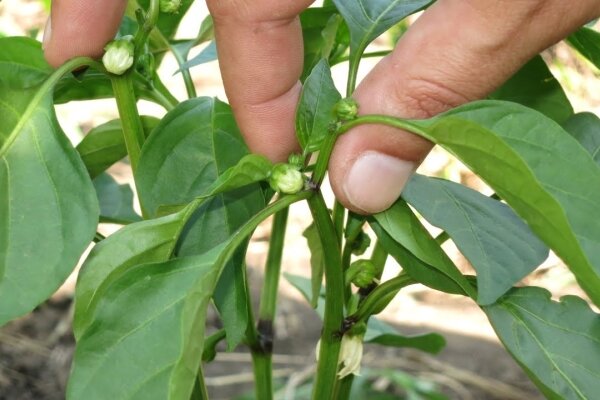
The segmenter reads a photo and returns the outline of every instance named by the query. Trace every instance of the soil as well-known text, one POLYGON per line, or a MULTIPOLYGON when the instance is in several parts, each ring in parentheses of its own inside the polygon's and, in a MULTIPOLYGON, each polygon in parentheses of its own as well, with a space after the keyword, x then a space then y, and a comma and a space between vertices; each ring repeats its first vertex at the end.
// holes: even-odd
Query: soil
MULTIPOLYGON (((370 368, 399 370, 436 384, 449 399, 466 400, 497 400, 539 399, 543 398, 516 364, 496 342, 480 337, 443 331, 435 327, 395 324, 401 333, 410 334, 427 331, 442 333, 448 341, 447 347, 436 357, 405 349, 392 349, 367 344, 363 360, 363 372, 370 368)), ((63 400, 75 343, 70 330, 71 299, 63 295, 52 299, 24 318, 11 322, 0 330, 0 400, 63 400)), ((320 330, 320 320, 306 302, 300 300, 294 295, 283 292, 280 297, 276 329, 277 335, 274 351, 274 369, 280 389, 281 398, 295 398, 282 396, 284 392, 291 393, 313 375, 311 367, 314 363, 314 349, 320 330)), ((206 381, 212 399, 232 399, 239 395, 251 393, 253 380, 251 360, 245 349, 239 349, 232 353, 219 353, 216 360, 205 366, 206 381)), ((444 300, 444 315, 460 315, 462 321, 477 308, 459 300, 449 302, 444 300)), ((441 303, 431 291, 427 296, 417 296, 417 301, 425 301, 438 308, 441 303)), ((209 319, 209 331, 217 329, 219 322, 213 314, 209 319)), ((261 276, 260 271, 250 270, 250 280, 257 283, 261 276)), ((379 387, 389 386, 390 382, 381 377, 375 384, 379 387)))

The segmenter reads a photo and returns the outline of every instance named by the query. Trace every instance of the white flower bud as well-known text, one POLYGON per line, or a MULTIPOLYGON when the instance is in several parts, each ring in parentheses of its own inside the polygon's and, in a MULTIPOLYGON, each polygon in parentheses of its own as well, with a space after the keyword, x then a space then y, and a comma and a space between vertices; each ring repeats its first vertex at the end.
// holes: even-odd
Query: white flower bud
POLYGON ((105 53, 102 59, 104 66, 109 72, 117 75, 121 75, 127 71, 134 64, 134 51, 133 36, 126 36, 110 42, 105 47, 105 53))
POLYGON ((160 0, 159 4, 161 12, 173 14, 178 12, 181 5, 181 0, 160 0))
POLYGON ((349 335, 347 334, 342 337, 340 355, 338 364, 343 364, 343 366, 338 373, 339 379, 342 379, 351 374, 360 375, 360 367, 363 351, 363 335, 349 335))
POLYGON ((276 164, 272 170, 269 179, 269 183, 274 191, 289 194, 293 194, 298 192, 303 189, 305 181, 303 174, 295 167, 288 164, 276 164))

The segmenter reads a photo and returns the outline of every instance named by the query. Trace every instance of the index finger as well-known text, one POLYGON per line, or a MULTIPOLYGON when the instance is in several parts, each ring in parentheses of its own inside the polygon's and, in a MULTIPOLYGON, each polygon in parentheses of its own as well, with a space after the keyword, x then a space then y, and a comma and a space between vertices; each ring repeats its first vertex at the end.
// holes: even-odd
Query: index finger
POLYGON ((298 16, 300 12, 309 6, 314 0, 283 1, 279 0, 207 0, 215 25, 215 31, 221 70, 227 95, 245 139, 252 151, 265 155, 275 161, 285 160, 289 154, 298 148, 294 132, 294 115, 301 88, 299 80, 303 64, 303 51, 302 32, 298 16))

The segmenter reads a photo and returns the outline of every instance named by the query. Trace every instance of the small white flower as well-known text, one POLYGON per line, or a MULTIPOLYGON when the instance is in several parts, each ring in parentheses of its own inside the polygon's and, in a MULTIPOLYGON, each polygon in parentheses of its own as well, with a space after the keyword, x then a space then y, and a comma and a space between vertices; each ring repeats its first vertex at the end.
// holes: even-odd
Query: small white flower
POLYGON ((360 375, 360 367, 363 351, 363 339, 362 335, 344 335, 342 338, 339 362, 337 363, 343 366, 338 373, 339 380, 351 374, 360 375))
MULTIPOLYGON (((338 362, 338 366, 342 365, 342 367, 338 373, 338 378, 342 379, 351 374, 360 375, 360 367, 363 351, 363 335, 349 335, 347 334, 342 337, 341 343, 341 347, 338 362)), ((316 348, 316 359, 318 363, 321 342, 319 339, 316 348)))
POLYGON ((111 73, 118 75, 121 75, 127 71, 134 63, 134 46, 131 36, 127 36, 108 43, 105 48, 105 53, 102 59, 104 67, 111 73))

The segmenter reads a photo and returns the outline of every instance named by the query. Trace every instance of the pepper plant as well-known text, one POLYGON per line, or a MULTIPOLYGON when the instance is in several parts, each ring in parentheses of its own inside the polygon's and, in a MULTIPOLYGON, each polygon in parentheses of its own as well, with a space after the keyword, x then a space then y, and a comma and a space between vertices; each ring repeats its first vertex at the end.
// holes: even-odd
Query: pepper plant
MULTIPOLYGON (((440 334, 407 337, 375 318, 404 287, 419 283, 438 291, 469 297, 482 308, 503 344, 545 396, 552 399, 596 399, 600 390, 600 318, 584 299, 571 295, 555 301, 544 288, 516 286, 554 251, 570 269, 591 302, 600 307, 600 120, 592 113, 575 113, 562 88, 538 55, 486 100, 470 103, 428 120, 406 120, 383 115, 360 115, 352 96, 361 59, 375 55, 364 51, 375 38, 429 4, 430 0, 335 0, 301 15, 305 44, 304 85, 296 116, 297 137, 303 151, 278 166, 259 155, 248 154, 228 104, 216 98, 197 97, 189 69, 214 57, 214 43, 194 59, 188 56, 193 46, 213 40, 211 18, 202 21, 196 38, 175 41, 174 32, 193 1, 131 0, 116 41, 107 46, 103 62, 77 57, 54 71, 45 63, 39 42, 23 37, 0 38, 0 324, 22 316, 50 297, 72 271, 89 243, 96 242, 80 272, 76 287, 73 329, 77 344, 66 396, 70 399, 207 399, 202 366, 214 358, 217 344, 224 340, 229 351, 243 344, 251 350, 257 399, 273 399, 272 360, 277 293, 289 205, 307 201, 314 220, 305 233, 312 254, 310 278, 287 276, 323 318, 312 399, 348 399, 354 376, 359 370, 363 342, 437 352, 445 345, 440 334), (415 175, 397 202, 384 212, 368 217, 347 212, 339 203, 326 204, 320 190, 336 138, 360 124, 383 124, 410 131, 443 147, 470 168, 496 192, 492 198, 444 179, 415 175), (114 97, 121 118, 93 128, 76 148, 66 139, 55 116, 54 104, 114 97), (257 316, 252 308, 243 258, 254 228, 273 214, 272 232, 257 316), (178 102, 156 73, 166 51, 175 54, 190 99, 178 102), (118 185, 105 170, 128 155, 142 214, 135 214, 131 187, 118 185), (473 266, 477 276, 464 276, 440 246, 450 238, 473 266), (348 91, 342 96, 332 82, 330 65, 349 63, 348 91), (142 98, 158 104, 168 111, 162 120, 138 114, 136 102, 142 98), (205 334, 207 308, 214 303, 224 328, 209 336, 205 334), (380 281, 387 257, 395 258, 403 269, 395 278, 380 281), (96 232, 99 221, 120 224, 122 228, 107 238, 96 232), (424 227, 421 217, 444 231, 434 238, 424 227), (372 244, 366 232, 368 226, 377 235, 372 244)), ((600 68, 600 33, 584 26, 567 40, 595 68, 600 68)))

